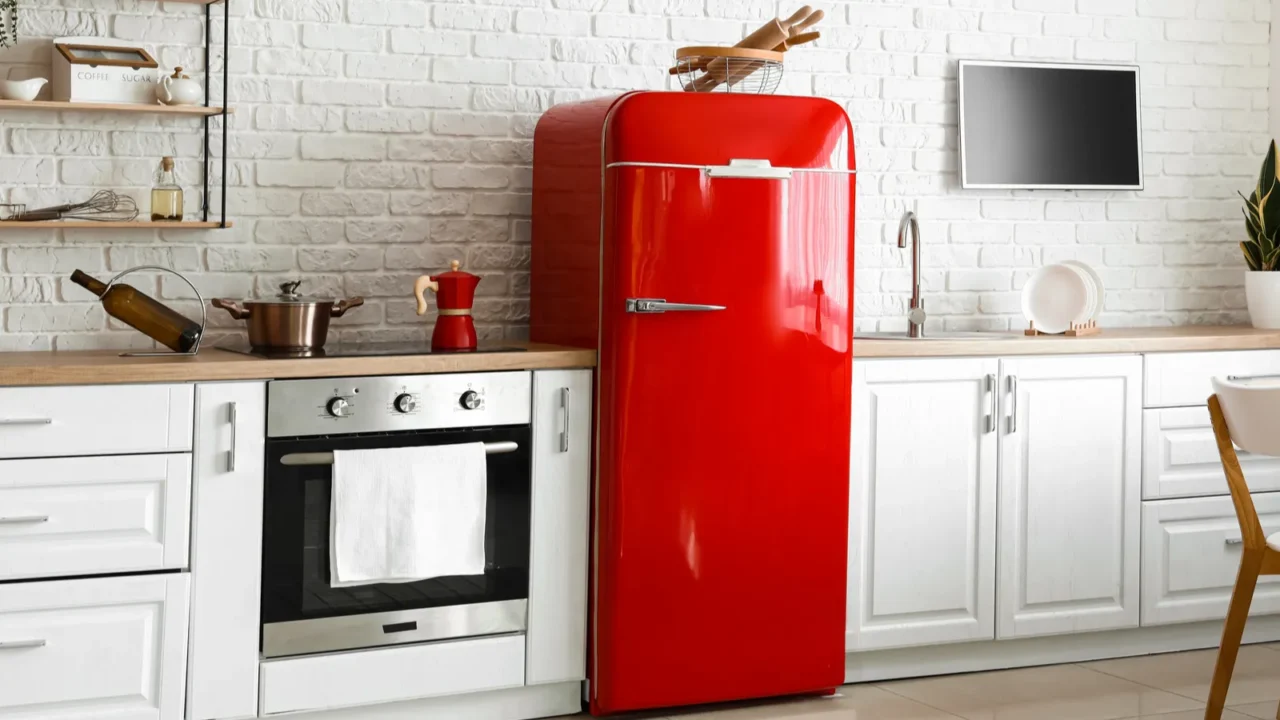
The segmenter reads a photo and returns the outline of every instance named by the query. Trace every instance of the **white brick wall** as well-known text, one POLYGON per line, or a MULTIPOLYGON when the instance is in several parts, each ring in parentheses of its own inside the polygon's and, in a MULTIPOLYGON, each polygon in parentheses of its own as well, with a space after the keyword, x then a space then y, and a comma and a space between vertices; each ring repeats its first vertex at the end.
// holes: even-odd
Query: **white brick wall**
MULTIPOLYGON (((893 246, 898 216, 912 208, 922 217, 926 294, 931 315, 950 328, 1019 328, 1019 289, 1040 264, 1076 257, 1098 267, 1109 289, 1103 320, 1108 325, 1240 321, 1243 307, 1236 190, 1249 187, 1268 138, 1270 2, 1254 0, 827 0, 824 39, 789 56, 785 92, 830 96, 843 104, 855 122, 858 151, 857 316, 861 328, 900 328, 908 285, 907 254, 893 246), (955 60, 965 57, 1136 61, 1143 69, 1147 190, 1141 193, 963 192, 956 177, 955 60)), ((425 339, 430 327, 414 314, 408 286, 415 273, 439 269, 454 257, 484 276, 476 317, 486 338, 522 338, 527 317, 531 136, 538 114, 555 103, 637 87, 663 88, 672 51, 681 44, 732 41, 773 15, 790 15, 801 0, 232 0, 232 105, 228 207, 237 227, 221 232, 0 231, 0 350, 138 346, 138 336, 108 319, 66 276, 76 267, 103 276, 135 264, 164 264, 188 273, 207 294, 263 294, 287 278, 302 277, 313 292, 367 294, 369 304, 336 323, 346 339, 425 339)), ((176 154, 194 213, 199 173, 198 120, 87 114, 0 113, 0 199, 42 204, 79 198, 105 185, 138 194, 142 205, 159 155, 176 154)), ((149 0, 20 0, 24 38, 18 47, 0 51, 0 77, 47 75, 50 36, 106 33, 147 42, 163 64, 199 69, 200 7, 149 0)), ((135 284, 188 310, 180 284, 146 274, 135 284)), ((221 333, 236 326, 220 313, 210 316, 221 333)))

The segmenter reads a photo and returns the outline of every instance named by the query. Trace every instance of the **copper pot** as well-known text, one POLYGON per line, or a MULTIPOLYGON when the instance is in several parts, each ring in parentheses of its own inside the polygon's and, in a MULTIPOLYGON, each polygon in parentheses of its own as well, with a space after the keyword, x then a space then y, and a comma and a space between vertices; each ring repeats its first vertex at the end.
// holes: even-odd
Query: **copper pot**
POLYGON ((249 341, 254 350, 268 350, 274 352, 300 352, 320 350, 325 344, 331 318, 340 317, 349 310, 364 304, 363 298, 355 297, 336 301, 327 299, 306 298, 296 293, 301 281, 282 284, 278 295, 268 300, 246 300, 241 304, 229 299, 215 299, 210 302, 215 308, 224 309, 234 318, 248 321, 249 341))

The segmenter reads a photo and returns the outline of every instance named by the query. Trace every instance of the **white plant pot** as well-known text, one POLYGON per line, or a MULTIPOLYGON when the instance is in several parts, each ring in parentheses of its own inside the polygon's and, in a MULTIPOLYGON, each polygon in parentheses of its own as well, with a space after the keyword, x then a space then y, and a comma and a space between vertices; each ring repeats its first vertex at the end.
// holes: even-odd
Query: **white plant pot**
POLYGON ((1246 271, 1245 283, 1247 306, 1253 327, 1267 329, 1280 329, 1280 271, 1246 271))

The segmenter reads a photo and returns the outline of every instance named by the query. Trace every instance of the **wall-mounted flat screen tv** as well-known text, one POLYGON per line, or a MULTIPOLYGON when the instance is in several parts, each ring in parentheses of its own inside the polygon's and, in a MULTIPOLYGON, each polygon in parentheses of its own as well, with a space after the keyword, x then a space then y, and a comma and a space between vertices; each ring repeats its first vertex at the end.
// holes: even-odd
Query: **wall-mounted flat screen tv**
POLYGON ((963 188, 1132 190, 1143 188, 1139 74, 1137 66, 1111 65, 961 61, 959 65, 959 114, 961 183, 963 188))

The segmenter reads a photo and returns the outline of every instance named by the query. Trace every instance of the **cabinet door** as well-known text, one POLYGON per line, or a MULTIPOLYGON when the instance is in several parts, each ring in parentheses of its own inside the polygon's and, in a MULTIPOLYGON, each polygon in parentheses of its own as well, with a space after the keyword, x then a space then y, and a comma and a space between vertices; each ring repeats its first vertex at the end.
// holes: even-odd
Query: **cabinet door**
POLYGON ((189 660, 187 720, 256 716, 258 708, 258 679, 262 518, 266 397, 263 382, 200 384, 196 394, 196 428, 194 456, 193 533, 191 551, 193 589, 189 660))
POLYGON ((853 403, 853 456, 851 484, 846 649, 852 651, 994 638, 996 463, 996 388, 997 359, 951 360, 855 361, 853 403))
MULTIPOLYGON (((1153 409, 1144 410, 1143 499, 1173 498, 1199 496, 1227 496, 1229 492, 1206 404, 1194 407, 1153 409)), ((1280 491, 1280 458, 1251 454, 1237 448, 1239 459, 1251 492, 1280 491)))
POLYGON ((531 564, 525 683, 530 685, 581 680, 585 678, 587 611, 587 592, 592 443, 593 373, 589 370, 535 372, 533 392, 533 470, 531 564))
POLYGON ((998 637, 1007 638, 1135 627, 1139 622, 1141 419, 1142 360, 1137 356, 1010 359, 1001 361, 1001 401, 998 637))

